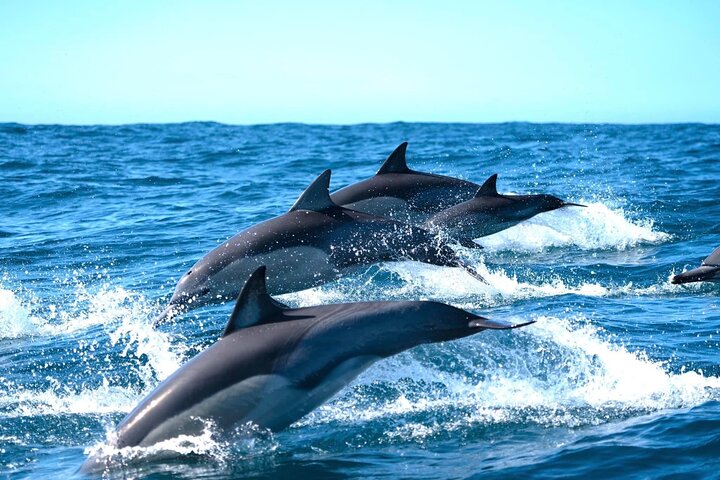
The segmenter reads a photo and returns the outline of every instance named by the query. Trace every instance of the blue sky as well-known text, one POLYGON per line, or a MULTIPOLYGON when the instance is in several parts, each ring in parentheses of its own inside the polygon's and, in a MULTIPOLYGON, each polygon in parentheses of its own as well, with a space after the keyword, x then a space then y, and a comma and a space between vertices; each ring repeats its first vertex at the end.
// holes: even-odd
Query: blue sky
POLYGON ((341 123, 405 121, 474 122, 523 121, 546 122, 720 122, 720 1, 599 1, 595 2, 491 1, 256 1, 40 1, 0 0, 0 122, 87 124, 210 120, 236 124, 284 122, 341 123))

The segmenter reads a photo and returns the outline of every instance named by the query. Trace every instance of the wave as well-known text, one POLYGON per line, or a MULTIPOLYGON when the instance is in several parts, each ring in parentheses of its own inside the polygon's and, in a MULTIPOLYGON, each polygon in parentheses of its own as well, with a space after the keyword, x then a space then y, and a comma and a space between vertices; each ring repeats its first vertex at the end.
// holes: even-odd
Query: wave
POLYGON ((582 318, 537 317, 534 325, 512 332, 486 332, 467 340, 413 350, 375 365, 335 399, 299 421, 295 426, 310 426, 332 422, 347 423, 382 421, 386 437, 399 437, 409 441, 456 430, 490 425, 519 423, 571 427, 601 424, 619 418, 671 408, 685 408, 720 399, 720 378, 703 376, 701 372, 691 371, 672 373, 660 362, 652 361, 641 351, 631 351, 607 338, 603 331, 582 318), (449 355, 449 359, 438 363, 438 357, 449 355))
POLYGON ((151 313, 158 309, 143 296, 120 287, 103 287, 93 293, 81 285, 77 285, 70 300, 60 305, 45 305, 29 292, 23 291, 24 300, 11 290, 0 289, 0 339, 21 340, 26 337, 45 336, 84 364, 89 374, 85 380, 90 386, 74 384, 66 378, 57 379, 49 373, 46 377, 46 386, 32 389, 6 381, 1 389, 0 411, 4 417, 69 414, 105 414, 128 411, 160 381, 175 371, 186 360, 190 347, 170 335, 151 326, 151 313), (111 367, 92 380, 90 373, 97 371, 96 366, 118 360, 131 370, 121 372, 111 367), (144 390, 117 384, 129 375, 144 386, 144 390))
POLYGON ((452 304, 461 308, 473 309, 507 305, 522 300, 548 298, 566 295, 575 295, 592 297, 651 296, 674 296, 684 288, 697 292, 712 290, 712 286, 696 284, 685 286, 672 285, 669 281, 674 272, 669 272, 667 277, 650 284, 637 284, 631 281, 621 282, 567 278, 555 273, 525 273, 521 279, 510 267, 489 266, 481 261, 475 265, 475 270, 487 281, 483 282, 469 276, 463 269, 434 266, 415 262, 393 262, 370 268, 354 277, 345 279, 332 284, 281 296, 282 301, 299 306, 358 301, 424 299, 433 299, 452 304))

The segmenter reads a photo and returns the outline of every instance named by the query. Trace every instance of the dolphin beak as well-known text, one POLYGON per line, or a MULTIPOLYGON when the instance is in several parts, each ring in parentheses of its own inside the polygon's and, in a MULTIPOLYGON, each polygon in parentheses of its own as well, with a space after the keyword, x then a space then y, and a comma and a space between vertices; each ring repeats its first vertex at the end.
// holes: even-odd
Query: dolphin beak
POLYGON ((717 273, 720 272, 720 267, 714 266, 703 265, 701 266, 674 276, 670 281, 673 284, 681 284, 704 281, 715 281, 717 273))
POLYGON ((518 328, 524 326, 534 323, 536 321, 530 321, 518 324, 512 324, 507 322, 492 320, 479 316, 469 322, 468 327, 473 328, 488 329, 492 329, 497 330, 518 328))
POLYGON ((562 208, 563 207, 571 206, 587 208, 587 205, 580 204, 569 202, 563 202, 562 208))
POLYGON ((153 327, 156 327, 167 322, 171 320, 181 313, 185 310, 182 306, 175 303, 170 303, 153 321, 153 327))
POLYGON ((674 275, 671 280, 671 283, 674 284, 680 284, 687 283, 689 280, 681 275, 674 275))

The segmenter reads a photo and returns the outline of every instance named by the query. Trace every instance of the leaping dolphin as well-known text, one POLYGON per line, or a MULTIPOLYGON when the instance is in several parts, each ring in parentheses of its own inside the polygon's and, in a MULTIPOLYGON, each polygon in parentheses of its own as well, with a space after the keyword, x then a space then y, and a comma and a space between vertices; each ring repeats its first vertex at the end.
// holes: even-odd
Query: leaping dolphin
POLYGON ((702 262, 701 266, 674 276, 671 280, 671 283, 676 284, 705 281, 720 282, 720 247, 718 247, 702 262))
POLYGON ((418 225, 434 214, 458 203, 471 199, 480 186, 472 182, 451 177, 415 171, 408 168, 406 160, 407 141, 397 147, 387 158, 375 176, 340 189, 330 195, 334 202, 345 207, 371 214, 383 216, 418 225))
POLYGON ((242 231, 208 253, 187 271, 180 279, 168 305, 154 323, 160 323, 182 312, 211 303, 221 303, 237 297, 244 279, 260 265, 268 265, 268 288, 271 294, 281 294, 311 288, 334 280, 360 266, 386 261, 413 260, 441 266, 462 267, 476 278, 483 280, 471 267, 464 265, 453 250, 428 231, 390 219, 358 212, 338 206, 329 197, 330 170, 326 170, 312 182, 287 213, 263 222, 242 231))
POLYGON ((554 196, 545 194, 529 195, 507 195, 499 194, 496 187, 497 173, 488 178, 471 199, 448 208, 428 219, 424 227, 434 231, 441 231, 453 237, 462 238, 476 238, 490 235, 511 227, 538 214, 569 206, 586 207, 583 205, 564 201, 554 196))
MULTIPOLYGON (((375 362, 421 344, 454 340, 488 329, 507 329, 525 325, 493 321, 449 305, 431 301, 382 301, 326 305, 292 309, 275 300, 267 293, 264 265, 251 274, 240 294, 226 328, 218 341, 189 361, 156 387, 121 421, 111 439, 111 446, 118 448, 136 446, 145 447, 182 435, 198 435, 210 421, 217 432, 223 433, 250 422, 264 429, 281 430, 322 404, 375 362)), ((81 471, 92 471, 106 466, 107 459, 91 457, 81 467, 81 471)))

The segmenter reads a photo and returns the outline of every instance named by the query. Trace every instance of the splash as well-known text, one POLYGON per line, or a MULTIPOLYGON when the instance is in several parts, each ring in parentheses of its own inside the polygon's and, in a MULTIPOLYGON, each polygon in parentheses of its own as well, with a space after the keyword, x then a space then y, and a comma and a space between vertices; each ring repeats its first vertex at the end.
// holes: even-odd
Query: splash
POLYGON ((392 292, 392 296, 401 297, 440 298, 462 308, 477 308, 478 304, 485 306, 495 306, 531 298, 543 298, 571 294, 600 297, 610 295, 612 290, 598 283, 586 282, 569 283, 558 276, 542 279, 538 278, 534 279, 537 283, 518 280, 517 276, 511 276, 503 268, 491 269, 483 264, 477 265, 477 270, 487 281, 483 282, 470 278, 460 269, 452 269, 414 264, 410 262, 388 264, 386 268, 394 272, 403 280, 403 284, 392 292))
POLYGON ((102 286, 96 291, 90 291, 83 283, 74 283, 71 289, 72 297, 61 304, 43 301, 29 291, 23 289, 23 296, 28 298, 22 299, 13 291, 0 288, 0 338, 16 338, 35 335, 53 336, 70 334, 88 329, 93 326, 111 324, 123 318, 140 318, 152 308, 144 296, 119 287, 102 286))
POLYGON ((227 466, 228 462, 245 461, 274 452, 279 446, 272 433, 249 423, 239 426, 230 432, 221 432, 212 421, 198 419, 202 424, 202 431, 197 435, 182 435, 145 447, 140 446, 119 448, 113 447, 115 434, 111 431, 106 431, 106 441, 84 450, 90 460, 84 468, 87 472, 102 471, 108 472, 137 464, 144 464, 148 461, 156 461, 185 456, 198 456, 221 467, 227 466))
POLYGON ((16 338, 37 333, 43 324, 43 320, 33 315, 30 310, 16 295, 13 291, 0 288, 0 339, 16 338))
MULTIPOLYGON (((578 295, 592 297, 647 296, 674 295, 681 291, 681 286, 669 284, 668 279, 659 278, 657 282, 649 285, 637 285, 632 282, 618 283, 605 283, 600 280, 567 278, 555 273, 527 274, 522 280, 509 269, 501 267, 489 267, 482 262, 475 265, 476 270, 487 280, 483 282, 469 276, 464 270, 457 268, 440 267, 412 262, 396 262, 385 264, 363 275, 342 280, 333 284, 281 296, 281 300, 295 306, 302 306, 355 301, 394 300, 417 299, 421 300, 438 299, 462 308, 473 309, 507 305, 521 300, 549 298, 566 295, 578 295), (387 281, 387 277, 392 277, 392 281, 387 281)), ((696 291, 711 290, 711 286, 688 286, 696 291)))
MULTIPOLYGON (((181 342, 175 342, 169 334, 152 328, 149 319, 156 306, 143 296, 120 287, 102 286, 93 293, 81 283, 75 283, 72 292, 72 297, 61 305, 45 305, 30 292, 23 290, 23 296, 30 300, 21 300, 13 291, 0 289, 0 338, 18 339, 33 336, 46 337, 75 360, 80 360, 88 372, 104 372, 94 377, 88 374, 87 385, 76 380, 44 374, 40 377, 46 379, 43 386, 26 387, 22 384, 5 381, 1 389, 0 410, 8 417, 65 414, 105 414, 128 411, 161 380, 176 370, 186 358, 190 347, 181 342), (145 388, 133 388, 125 385, 122 379, 129 376, 145 388), (127 370, 122 373, 112 366, 119 358, 130 360, 122 362, 127 370)), ((63 363, 62 355, 53 360, 63 363)), ((39 367, 32 374, 42 373, 39 367)))
POLYGON ((490 252, 498 251, 537 252, 552 247, 575 247, 585 250, 607 249, 624 250, 642 244, 657 244, 666 241, 670 236, 666 233, 655 230, 653 221, 649 219, 641 220, 630 220, 628 214, 621 208, 611 209, 601 203, 589 203, 586 208, 565 208, 541 214, 511 228, 483 238, 478 241, 490 252))
POLYGON ((129 411, 137 403, 140 393, 134 389, 112 386, 106 379, 100 387, 84 389, 79 392, 74 391, 67 385, 55 380, 50 388, 43 390, 28 390, 20 386, 10 386, 8 393, 4 395, 0 401, 0 409, 3 413, 3 417, 29 417, 47 415, 73 414, 101 415, 129 411))

